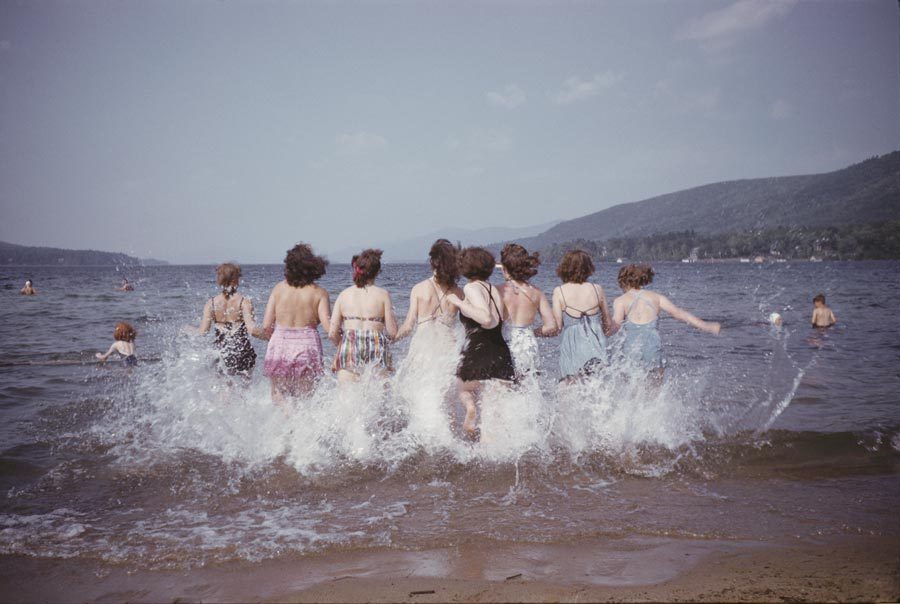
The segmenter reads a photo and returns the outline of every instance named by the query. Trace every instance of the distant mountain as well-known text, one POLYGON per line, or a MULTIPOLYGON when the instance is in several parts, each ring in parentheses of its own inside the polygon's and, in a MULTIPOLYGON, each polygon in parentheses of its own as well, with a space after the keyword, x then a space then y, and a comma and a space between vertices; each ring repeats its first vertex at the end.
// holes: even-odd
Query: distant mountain
POLYGON ((715 234, 781 227, 821 227, 883 222, 900 218, 900 150, 878 157, 874 157, 840 170, 822 174, 738 180, 705 185, 636 202, 619 205, 575 219, 564 221, 533 237, 517 240, 528 248, 539 249, 576 240, 596 241, 626 237, 644 237, 658 233, 693 231, 699 234, 715 234))
MULTIPOLYGON (((392 242, 381 242, 370 246, 384 250, 384 262, 427 262, 429 248, 437 238, 445 238, 463 245, 483 245, 496 241, 531 237, 546 230, 559 222, 554 222, 525 227, 491 227, 471 230, 451 227, 416 237, 392 242)), ((330 261, 340 263, 349 262, 352 256, 361 252, 361 246, 330 251, 326 254, 330 261)))
POLYGON ((164 265, 169 263, 163 261, 151 259, 141 259, 121 253, 106 252, 93 250, 72 250, 56 248, 24 246, 0 241, 0 265, 27 266, 137 266, 164 265))

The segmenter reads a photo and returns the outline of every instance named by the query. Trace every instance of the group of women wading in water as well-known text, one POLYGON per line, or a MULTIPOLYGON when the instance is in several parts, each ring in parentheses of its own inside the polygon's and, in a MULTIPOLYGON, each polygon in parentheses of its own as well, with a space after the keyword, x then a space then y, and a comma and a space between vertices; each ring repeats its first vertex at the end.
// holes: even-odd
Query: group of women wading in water
POLYGON ((318 329, 321 324, 337 350, 330 367, 340 383, 357 381, 365 370, 386 378, 393 370, 391 343, 413 334, 409 354, 424 370, 431 359, 456 355, 456 387, 466 414, 462 427, 467 435, 477 435, 477 400, 486 381, 514 384, 536 379, 541 365, 537 338, 560 335, 559 364, 562 383, 573 383, 610 365, 609 337, 621 331, 622 360, 645 370, 649 380, 661 380, 664 362, 657 322, 661 310, 708 333, 718 334, 721 325, 703 320, 676 306, 663 295, 645 289, 653 279, 653 270, 647 265, 627 265, 620 270, 617 280, 624 293, 613 301, 611 314, 603 287, 587 281, 596 269, 588 253, 578 250, 568 251, 555 271, 563 283, 554 288, 551 301, 529 281, 537 274, 540 258, 516 243, 503 246, 500 266, 488 250, 478 247, 459 248, 444 238, 433 243, 429 255, 433 275, 412 287, 408 314, 403 324, 397 324, 389 292, 374 283, 381 270, 381 250, 367 249, 352 258, 353 285, 340 292, 332 307, 328 293, 315 282, 325 274, 327 261, 305 244, 298 244, 286 253, 283 280, 272 289, 261 326, 255 322, 251 301, 237 293, 241 272, 236 264, 222 264, 217 269, 217 283, 224 289, 205 304, 199 333, 214 329, 220 369, 227 374, 249 376, 257 359, 249 339, 250 335, 268 340, 263 372, 271 379, 273 400, 308 395, 324 374, 323 351, 318 329), (497 287, 487 281, 498 265, 503 272, 505 283, 497 287), (466 338, 460 343, 455 323, 461 322, 466 338), (457 283, 461 276, 468 281, 461 289, 457 283), (534 327, 536 316, 541 318, 540 326, 534 327))

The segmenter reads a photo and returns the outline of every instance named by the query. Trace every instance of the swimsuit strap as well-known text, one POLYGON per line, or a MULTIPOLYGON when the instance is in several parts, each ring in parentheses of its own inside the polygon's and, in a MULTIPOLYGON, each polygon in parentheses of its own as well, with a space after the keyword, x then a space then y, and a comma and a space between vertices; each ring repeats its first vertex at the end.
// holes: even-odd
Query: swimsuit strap
POLYGON ((348 316, 344 316, 344 320, 351 320, 366 321, 384 323, 384 317, 370 317, 348 316))
POLYGON ((433 277, 428 281, 430 281, 435 292, 438 296, 438 303, 436 308, 431 314, 429 318, 433 319, 441 315, 446 314, 442 306, 443 299, 445 298, 447 292, 441 292, 437 286, 435 281, 433 277))
POLYGON ((540 303, 535 301, 527 292, 524 286, 520 286, 513 281, 511 279, 510 283, 518 294, 520 291, 532 304, 537 310, 540 306, 540 303))
POLYGON ((499 308, 493 298, 492 293, 492 287, 490 283, 485 283, 481 280, 481 285, 485 287, 488 292, 489 298, 489 312, 491 303, 496 310, 498 315, 498 324, 502 324, 502 315, 500 312, 499 308))
MULTIPOLYGON (((237 321, 218 321, 215 314, 215 296, 210 298, 211 306, 211 316, 213 324, 218 325, 225 325, 231 328, 235 323, 239 323, 243 324, 243 319, 241 313, 241 319, 237 321)), ((244 296, 240 296, 239 301, 239 308, 241 307, 244 300, 244 296)), ((227 300, 224 310, 223 308, 223 313, 227 312, 227 300)))
MULTIPOLYGON (((593 310, 593 306, 586 310, 582 310, 574 307, 569 306, 564 297, 562 284, 559 288, 564 306, 564 313, 574 319, 580 319, 586 316, 594 316, 596 313, 589 315, 587 311, 593 310), (580 316, 576 317, 567 312, 570 309, 579 312, 580 316)), ((591 284, 599 301, 595 308, 601 309, 599 295, 596 290, 596 285, 591 284)))
POLYGON ((641 296, 638 290, 634 290, 634 297, 625 313, 627 319, 638 300, 649 306, 652 310, 656 311, 656 309, 650 301, 646 299, 641 296))

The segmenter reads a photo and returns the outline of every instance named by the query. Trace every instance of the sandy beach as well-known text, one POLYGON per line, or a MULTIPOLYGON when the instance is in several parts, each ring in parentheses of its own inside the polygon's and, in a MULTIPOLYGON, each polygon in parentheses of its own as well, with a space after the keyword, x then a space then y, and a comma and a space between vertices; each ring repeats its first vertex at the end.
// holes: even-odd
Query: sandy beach
POLYGON ((498 545, 487 542, 429 551, 347 551, 298 559, 236 565, 212 566, 185 571, 138 571, 84 562, 38 560, 22 557, 5 557, 0 583, 5 602, 66 602, 77 592, 79 601, 186 602, 556 602, 633 601, 896 601, 900 594, 900 544, 895 537, 848 537, 836 541, 783 545, 742 542, 632 538, 556 544, 498 545), (42 575, 45 580, 24 585, 15 579, 22 573, 42 575))

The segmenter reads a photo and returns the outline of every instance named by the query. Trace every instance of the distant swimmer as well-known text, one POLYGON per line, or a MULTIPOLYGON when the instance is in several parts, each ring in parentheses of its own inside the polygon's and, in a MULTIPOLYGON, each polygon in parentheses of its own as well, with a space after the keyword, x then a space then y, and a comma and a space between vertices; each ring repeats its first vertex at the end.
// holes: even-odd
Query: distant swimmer
POLYGON ((562 380, 571 382, 582 376, 590 374, 608 364, 608 352, 607 337, 612 334, 612 324, 604 291, 600 285, 589 282, 588 278, 595 272, 595 266, 590 256, 582 250, 571 250, 566 253, 556 269, 557 274, 564 283, 553 290, 553 312, 558 326, 563 327, 567 316, 571 323, 563 328, 559 351, 559 363, 562 380))
POLYGON ((498 287, 509 315, 508 332, 508 341, 518 377, 536 376, 540 368, 540 355, 536 336, 545 337, 555 336, 558 332, 557 324, 550 304, 543 292, 528 281, 537 274, 540 261, 538 253, 529 253, 523 246, 513 243, 505 245, 501 252, 501 267, 506 283, 498 287), (542 325, 536 328, 531 327, 538 313, 541 317, 542 325))
POLYGON ((824 294, 818 294, 813 298, 814 308, 811 320, 812 326, 825 328, 833 326, 837 321, 836 317, 833 312, 826 304, 826 300, 824 294))
POLYGON ((33 286, 33 282, 30 279, 25 281, 24 287, 20 291, 20 295, 35 295, 38 293, 33 286))
POLYGON ((382 250, 366 249, 351 259, 353 285, 342 291, 335 302, 328 335, 338 348, 332 364, 332 369, 340 382, 357 381, 365 369, 370 367, 383 376, 393 371, 392 359, 389 342, 397 333, 398 329, 389 292, 374 285, 376 277, 381 271, 382 250))
POLYGON ((135 341, 137 333, 133 326, 126 322, 121 322, 116 325, 114 332, 114 342, 106 353, 96 353, 95 357, 104 363, 114 352, 124 357, 124 363, 126 367, 133 367, 137 365, 137 358, 135 354, 135 341))
POLYGON ((783 318, 781 314, 777 312, 772 312, 769 316, 769 323, 776 327, 782 327, 783 323, 783 318))
POLYGON ((210 298, 205 304, 199 328, 187 327, 188 331, 202 335, 214 328, 214 343, 219 353, 217 364, 219 370, 226 375, 249 377, 255 365, 257 357, 248 336, 257 329, 253 313, 252 301, 242 295, 236 294, 240 283, 241 269, 239 265, 232 263, 223 263, 216 268, 216 283, 222 288, 219 294, 210 298))
POLYGON ((626 358, 661 379, 664 366, 661 340, 657 327, 657 323, 660 311, 665 311, 675 318, 708 333, 715 334, 720 333, 721 325, 716 322, 707 322, 676 306, 666 297, 658 293, 643 289, 653 281, 654 273, 650 266, 631 264, 620 269, 617 282, 625 293, 614 300, 614 321, 623 331, 623 348, 626 358))
POLYGON ((460 272, 469 280, 463 289, 464 299, 453 293, 446 294, 448 301, 459 309, 460 320, 466 332, 466 342, 457 371, 459 395, 466 412, 463 427, 468 437, 474 439, 478 437, 477 402, 485 381, 492 380, 515 381, 516 373, 511 353, 502 333, 503 321, 507 314, 500 292, 487 281, 494 269, 495 259, 488 250, 478 247, 470 247, 462 250, 459 258, 460 272))
POLYGON ((123 278, 123 280, 121 286, 117 289, 120 291, 134 291, 134 287, 130 284, 127 278, 123 278))
POLYGON ((301 243, 287 251, 283 270, 284 280, 275 285, 269 296, 264 316, 262 332, 259 336, 268 339, 263 373, 271 379, 272 400, 280 405, 288 397, 303 396, 312 391, 324 373, 322 344, 318 329, 319 324, 325 329, 331 324, 329 293, 315 282, 325 274, 328 263, 323 257, 315 255, 311 246, 301 243))

